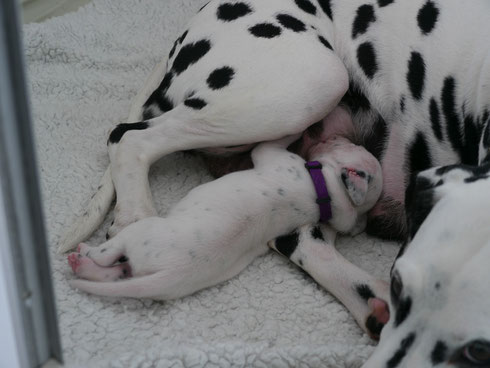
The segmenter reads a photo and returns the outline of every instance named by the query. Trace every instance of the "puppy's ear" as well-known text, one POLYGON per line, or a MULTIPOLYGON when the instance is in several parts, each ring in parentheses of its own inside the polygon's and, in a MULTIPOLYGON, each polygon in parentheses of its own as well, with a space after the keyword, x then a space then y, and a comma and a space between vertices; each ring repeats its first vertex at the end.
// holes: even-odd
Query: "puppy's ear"
POLYGON ((369 180, 369 175, 365 172, 361 170, 357 170, 350 168, 342 168, 341 175, 341 179, 351 200, 355 206, 360 206, 366 201, 366 197, 368 192, 369 180))

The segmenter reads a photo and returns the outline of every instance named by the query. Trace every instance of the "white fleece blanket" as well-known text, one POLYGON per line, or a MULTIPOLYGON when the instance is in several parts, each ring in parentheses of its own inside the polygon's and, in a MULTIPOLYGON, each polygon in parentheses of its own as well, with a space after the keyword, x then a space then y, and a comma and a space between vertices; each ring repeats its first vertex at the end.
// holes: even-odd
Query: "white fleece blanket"
MULTIPOLYGON (((54 253, 57 242, 66 227, 79 215, 95 190, 108 162, 105 143, 110 129, 117 123, 125 122, 131 101, 156 63, 167 55, 175 38, 182 33, 189 19, 207 0, 96 0, 75 13, 24 27, 24 36, 45 214, 50 246, 59 320, 66 366, 73 367, 359 367, 373 350, 374 344, 359 328, 343 306, 300 271, 278 255, 271 252, 255 261, 238 276, 229 281, 180 300, 162 303, 149 300, 114 299, 91 296, 71 289, 66 281, 73 276, 65 258, 54 253)), ((177 153, 160 160, 151 171, 150 178, 158 211, 162 215, 193 187, 210 179, 200 160, 177 153)), ((354 239, 341 239, 339 249, 350 259, 368 271, 385 279, 397 249, 395 245, 360 236, 354 239)), ((88 242, 93 245, 102 243, 112 215, 88 242)))

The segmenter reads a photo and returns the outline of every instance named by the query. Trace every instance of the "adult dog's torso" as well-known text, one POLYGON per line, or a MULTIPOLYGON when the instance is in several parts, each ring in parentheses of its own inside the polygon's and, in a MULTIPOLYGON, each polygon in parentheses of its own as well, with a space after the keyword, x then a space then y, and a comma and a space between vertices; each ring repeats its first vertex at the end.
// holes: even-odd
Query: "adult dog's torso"
MULTIPOLYGON (((145 119, 164 113, 183 101, 190 100, 204 81, 198 76, 202 69, 212 70, 220 65, 233 65, 235 72, 247 75, 248 83, 236 103, 244 103, 248 97, 253 98, 254 89, 273 83, 275 71, 287 67, 276 61, 274 55, 286 52, 299 63, 304 63, 306 72, 309 66, 308 59, 315 57, 313 45, 330 48, 342 61, 350 78, 350 88, 343 100, 352 110, 360 141, 382 161, 384 179, 383 197, 371 214, 368 231, 383 237, 401 238, 406 232, 403 214, 404 192, 412 174, 432 166, 456 163, 477 164, 482 131, 489 117, 490 105, 490 46, 486 39, 490 31, 488 19, 490 5, 487 0, 465 1, 398 0, 358 1, 313 0, 221 1, 209 2, 193 20, 187 30, 176 41, 167 61, 153 77, 153 87, 140 97, 139 112, 145 119), (195 44, 205 39, 214 44, 211 52, 181 74, 172 72, 182 64, 191 65, 193 57, 204 50, 186 48, 191 42, 195 44), (269 67, 270 75, 255 74, 258 64, 269 67), (290 41, 296 38, 304 40, 305 48, 291 47, 290 41)), ((207 161, 221 173, 248 166, 250 162, 242 152, 250 149, 249 145, 206 150, 214 158, 207 161)), ((214 82, 218 85, 228 78, 224 69, 214 82)), ((222 98, 229 99, 232 95, 223 90, 222 98)), ((278 97, 287 91, 277 91, 278 97)), ((230 110, 235 107, 230 99, 230 110)), ((328 70, 330 66, 327 62, 324 67, 328 70)))

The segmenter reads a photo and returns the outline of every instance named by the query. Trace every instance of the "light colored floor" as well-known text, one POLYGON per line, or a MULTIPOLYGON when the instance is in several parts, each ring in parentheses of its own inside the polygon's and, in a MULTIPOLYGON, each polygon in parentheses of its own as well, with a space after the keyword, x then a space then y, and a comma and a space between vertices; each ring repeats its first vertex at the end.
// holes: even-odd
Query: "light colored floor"
POLYGON ((80 7, 90 2, 92 0, 20 0, 22 4, 22 13, 23 23, 41 22, 47 19, 65 14, 76 10, 80 7))

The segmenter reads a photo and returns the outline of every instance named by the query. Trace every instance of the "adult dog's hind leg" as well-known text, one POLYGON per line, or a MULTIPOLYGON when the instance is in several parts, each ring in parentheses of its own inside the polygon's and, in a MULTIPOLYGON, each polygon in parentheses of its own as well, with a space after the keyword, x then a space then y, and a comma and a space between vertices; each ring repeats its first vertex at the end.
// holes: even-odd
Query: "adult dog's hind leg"
MULTIPOLYGON (((280 55, 285 65, 281 70, 271 70, 267 64, 259 65, 256 69, 258 76, 250 76, 248 71, 241 74, 237 69, 232 83, 223 90, 197 89, 176 107, 160 116, 139 123, 118 125, 109 137, 109 148, 112 176, 117 193, 116 220, 108 235, 113 236, 125 226, 142 218, 155 215, 147 176, 150 165, 161 157, 176 151, 247 144, 278 139, 288 135, 300 133, 314 123, 326 116, 338 103, 348 87, 348 77, 345 67, 337 56, 315 43, 308 51, 313 54, 308 68, 290 58, 290 54, 280 55), (268 83, 262 79, 267 77, 272 80, 268 83)), ((175 78, 175 88, 190 88, 187 80, 175 78)), ((299 50, 304 46, 298 45, 299 50)))

